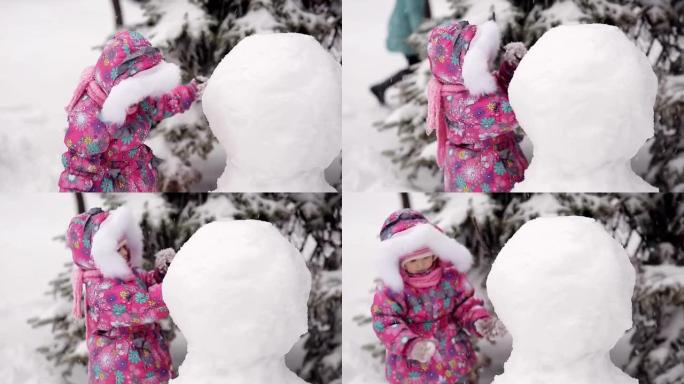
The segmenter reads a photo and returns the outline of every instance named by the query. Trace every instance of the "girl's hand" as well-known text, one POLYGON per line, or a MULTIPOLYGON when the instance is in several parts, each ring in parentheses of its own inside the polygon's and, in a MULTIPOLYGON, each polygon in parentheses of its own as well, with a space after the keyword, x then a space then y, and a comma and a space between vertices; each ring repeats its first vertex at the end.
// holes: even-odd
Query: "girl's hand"
POLYGON ((175 256, 175 251, 171 248, 167 248, 159 251, 155 254, 155 271, 158 277, 159 282, 164 278, 172 261, 175 256))
POLYGON ((408 354, 408 359, 417 361, 421 363, 425 363, 429 362, 432 358, 436 351, 436 346, 434 342, 430 340, 421 339, 414 344, 411 348, 408 354))
POLYGON ((503 60, 517 65, 523 57, 527 52, 527 49, 522 42, 512 42, 503 47, 505 51, 503 55, 503 60))
POLYGON ((199 100, 201 99, 208 80, 208 78, 204 76, 199 75, 192 81, 194 81, 197 89, 197 95, 196 99, 199 100))

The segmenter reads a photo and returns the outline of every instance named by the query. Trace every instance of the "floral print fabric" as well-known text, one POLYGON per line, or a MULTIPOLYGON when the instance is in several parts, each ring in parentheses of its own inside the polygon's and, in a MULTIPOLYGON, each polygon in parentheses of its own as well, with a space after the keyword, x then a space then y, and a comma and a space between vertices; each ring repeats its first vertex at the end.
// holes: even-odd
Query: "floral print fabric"
POLYGON ((419 288, 406 284, 402 292, 395 292, 384 286, 379 287, 375 294, 371 310, 373 329, 386 348, 386 379, 393 384, 406 384, 459 383, 466 379, 477 360, 470 338, 470 334, 475 334, 474 324, 477 320, 489 317, 482 301, 474 297, 474 291, 464 275, 448 264, 440 263, 438 268, 443 268, 442 278, 433 287, 419 288), (435 341, 437 351, 429 362, 422 363, 406 358, 411 348, 419 339, 429 339, 435 341))
MULTIPOLYGON (((521 181, 528 162, 518 145, 513 133, 518 124, 506 93, 514 68, 510 62, 503 61, 500 68, 494 75, 498 85, 497 92, 483 95, 471 95, 466 88, 450 92, 445 88, 441 96, 443 114, 440 118, 445 119, 447 148, 444 170, 444 191, 455 192, 506 192, 511 190, 515 182, 521 181)), ((433 29, 429 35, 428 52, 432 74, 442 85, 463 85, 462 66, 464 57, 476 32, 476 26, 461 21, 456 23, 441 25, 433 29)))

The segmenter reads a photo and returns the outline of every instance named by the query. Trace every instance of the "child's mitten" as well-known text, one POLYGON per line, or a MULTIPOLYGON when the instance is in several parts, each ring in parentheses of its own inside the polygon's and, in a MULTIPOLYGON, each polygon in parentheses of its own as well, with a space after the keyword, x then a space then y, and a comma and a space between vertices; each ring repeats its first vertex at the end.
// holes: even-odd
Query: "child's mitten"
POLYGON ((511 42, 504 46, 505 51, 503 55, 503 60, 511 63, 516 65, 520 62, 523 57, 527 52, 525 45, 521 42, 511 42))
POLYGON ((510 42, 504 48, 505 52, 504 52, 496 77, 498 84, 506 93, 515 70, 523 57, 526 54, 527 50, 523 43, 519 42, 510 42))
POLYGON ((407 355, 408 359, 417 361, 423 363, 429 362, 432 358, 436 351, 436 346, 434 342, 430 340, 421 339, 421 340, 416 341, 409 351, 407 355))
POLYGON ((160 281, 164 278, 172 261, 175 256, 175 251, 171 248, 167 248, 159 251, 155 254, 155 271, 157 276, 157 280, 160 281))

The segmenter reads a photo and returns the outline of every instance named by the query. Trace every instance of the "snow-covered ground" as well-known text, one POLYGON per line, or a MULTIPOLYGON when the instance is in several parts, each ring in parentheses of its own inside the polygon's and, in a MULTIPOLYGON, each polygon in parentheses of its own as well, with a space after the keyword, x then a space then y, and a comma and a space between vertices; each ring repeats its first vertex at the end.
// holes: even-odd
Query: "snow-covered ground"
MULTIPOLYGON (((382 151, 396 146, 397 139, 392 131, 379 132, 374 124, 387 116, 390 112, 389 108, 380 106, 369 90, 370 85, 381 81, 406 66, 406 60, 401 54, 389 52, 386 48, 387 25, 394 1, 343 0, 343 50, 344 54, 343 71, 342 115, 343 123, 343 190, 348 191, 402 191, 415 189, 406 180, 406 174, 398 169, 386 156, 382 155, 382 151)), ((431 0, 434 15, 444 15, 449 13, 446 0, 431 0)), ((391 89, 388 93, 389 103, 397 103, 392 98, 393 93, 391 89)))
MULTIPOLYGON (((59 375, 36 349, 51 340, 52 336, 48 327, 33 329, 27 322, 28 318, 53 312, 56 303, 51 297, 44 294, 49 288, 48 283, 63 269, 63 265, 71 261, 71 254, 63 243, 53 238, 63 234, 70 219, 76 212, 75 197, 70 194, 0 194, 0 227, 3 231, 0 242, 0 311, 0 383, 5 384, 15 383, 44 384, 61 383, 59 375)), ((76 369, 74 379, 78 382, 85 382, 84 371, 76 369)), ((88 196, 86 202, 89 206, 96 201, 94 196, 88 196)))
MULTIPOLYGON (((76 0, 55 1, 51 0, 4 0, 0 14, 0 51, 4 53, 0 69, 0 81, 3 91, 0 95, 0 191, 44 192, 56 191, 58 176, 62 169, 60 158, 65 149, 63 139, 66 122, 64 107, 68 102, 77 83, 82 69, 95 62, 100 53, 97 48, 114 30, 114 18, 111 3, 102 1, 76 0)), ((142 21, 142 13, 138 6, 129 0, 122 0, 125 22, 130 23, 142 21)))

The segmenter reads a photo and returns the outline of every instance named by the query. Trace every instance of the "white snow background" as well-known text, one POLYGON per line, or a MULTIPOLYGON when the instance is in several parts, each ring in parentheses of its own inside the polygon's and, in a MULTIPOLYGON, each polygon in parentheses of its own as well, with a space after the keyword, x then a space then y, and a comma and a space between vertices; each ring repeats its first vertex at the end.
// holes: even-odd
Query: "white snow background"
MULTIPOLYGON (((44 293, 49 289, 48 283, 64 268, 64 264, 71 261, 71 253, 63 243, 53 238, 64 234, 70 219, 76 214, 76 198, 70 194, 47 194, 0 194, 0 227, 4 230, 0 240, 0 309, 0 384, 45 384, 62 383, 60 375, 35 349, 51 341, 53 337, 48 326, 34 329, 26 322, 30 317, 58 312, 69 312, 71 308, 64 308, 64 301, 55 301, 44 293)), ((86 382, 85 370, 74 369, 74 382, 86 382)), ((89 206, 96 202, 96 196, 88 195, 85 202, 89 206)))
MULTIPOLYGON (((0 94, 0 191, 26 191, 37 192, 56 191, 58 177, 63 168, 59 157, 66 149, 63 141, 66 125, 66 113, 63 109, 70 99, 79 79, 82 69, 96 61, 100 53, 98 48, 114 30, 114 15, 110 1, 66 0, 62 1, 46 0, 4 0, 0 12, 0 51, 4 53, 0 66, 0 82, 4 91, 0 94)), ((122 0, 122 6, 126 23, 142 22, 142 10, 130 0, 122 0)))

